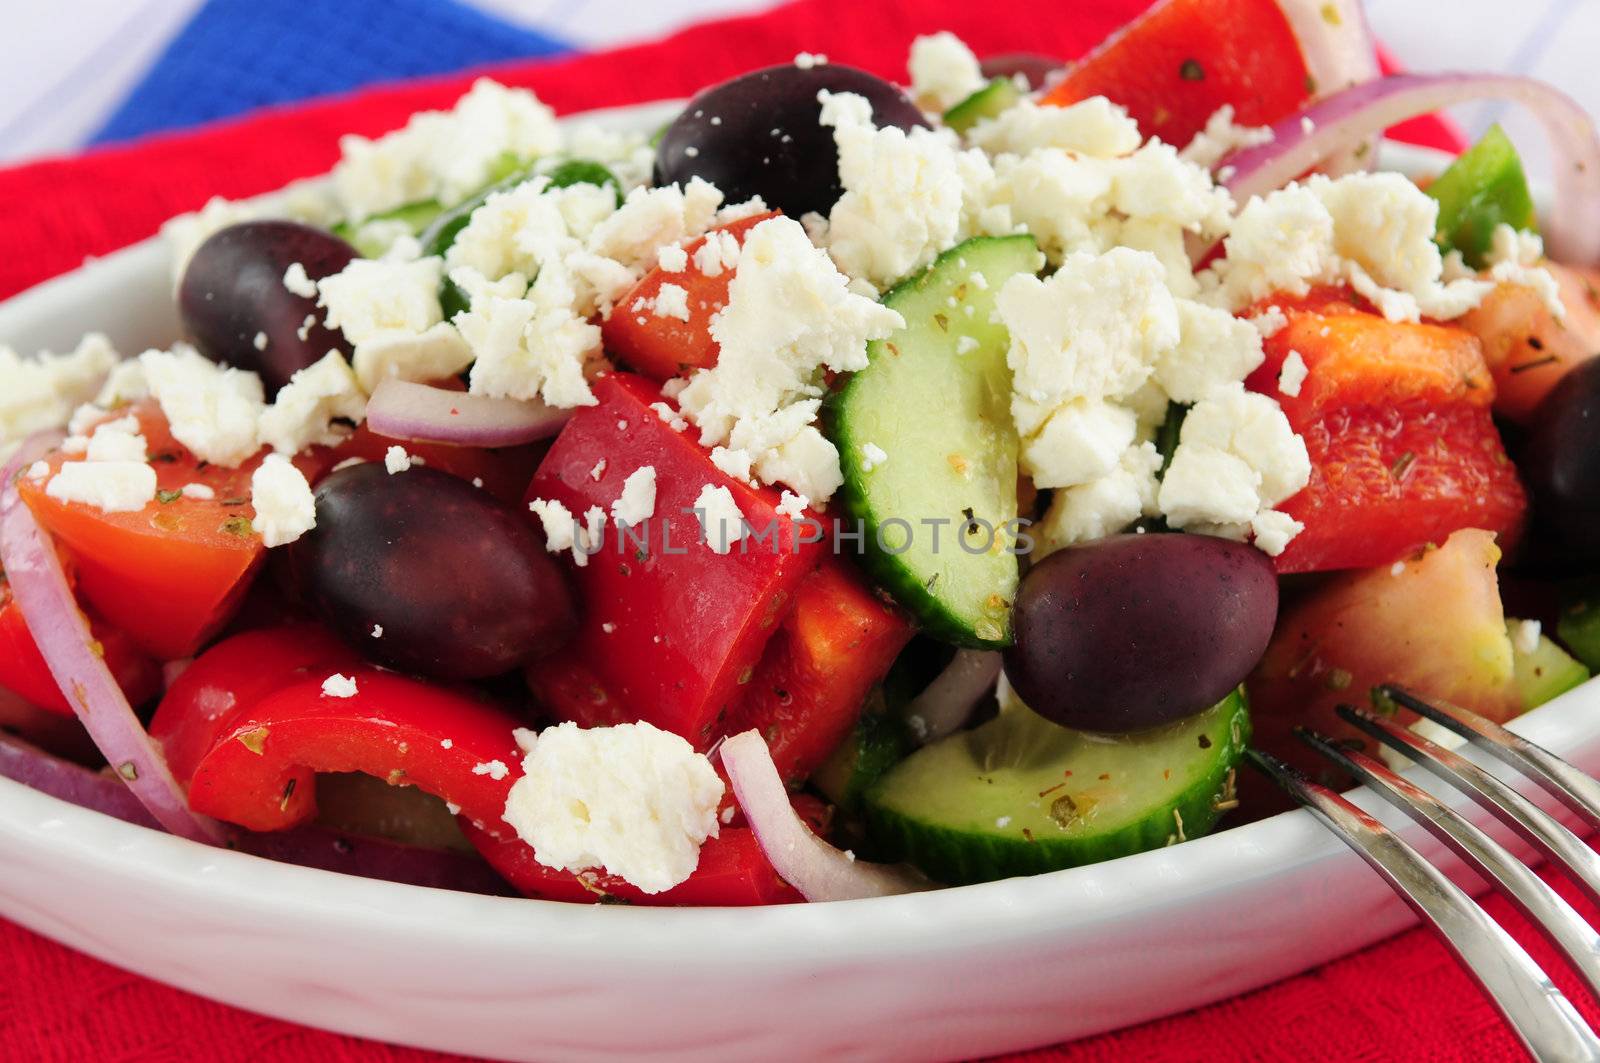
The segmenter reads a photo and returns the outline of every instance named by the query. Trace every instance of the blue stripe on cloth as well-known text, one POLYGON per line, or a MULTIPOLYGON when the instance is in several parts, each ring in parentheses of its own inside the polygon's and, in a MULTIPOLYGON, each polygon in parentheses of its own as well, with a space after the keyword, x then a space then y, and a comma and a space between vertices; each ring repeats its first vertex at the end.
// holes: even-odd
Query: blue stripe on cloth
POLYGON ((353 89, 372 82, 441 73, 494 61, 561 54, 573 50, 570 45, 539 33, 511 25, 453 0, 208 0, 91 141, 103 143, 222 118, 262 106, 353 89))

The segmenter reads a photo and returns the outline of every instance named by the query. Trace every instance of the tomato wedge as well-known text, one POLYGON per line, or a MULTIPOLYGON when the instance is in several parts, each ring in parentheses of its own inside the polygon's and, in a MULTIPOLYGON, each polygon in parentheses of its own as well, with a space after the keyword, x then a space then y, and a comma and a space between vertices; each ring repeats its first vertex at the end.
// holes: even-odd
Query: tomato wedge
MULTIPOLYGON (((77 572, 79 592, 106 620, 146 652, 164 661, 189 656, 227 621, 250 584, 265 553, 261 538, 251 529, 250 480, 259 456, 232 470, 200 461, 174 439, 158 406, 144 401, 111 416, 133 415, 139 421, 157 477, 159 497, 137 512, 107 513, 86 504, 56 500, 45 493, 46 480, 20 479, 19 493, 41 525, 67 548, 77 572), (210 499, 183 497, 181 489, 192 482, 211 489, 210 499)), ((45 459, 54 473, 70 456, 57 452, 45 459)))
MULTIPOLYGON (((623 298, 601 328, 604 347, 627 366, 652 379, 664 381, 697 368, 714 366, 719 350, 710 332, 710 319, 726 305, 734 268, 731 263, 709 277, 694 264, 694 255, 706 242, 706 236, 684 246, 690 260, 685 270, 669 273, 656 266, 623 298), (653 304, 664 284, 672 284, 687 290, 688 321, 654 313, 653 304)), ((758 223, 779 215, 770 211, 734 222, 721 228, 741 243, 745 234, 758 223)))
POLYGON ((1232 104, 1237 124, 1266 126, 1300 109, 1314 92, 1297 37, 1276 0, 1161 0, 1081 60, 1044 97, 1045 102, 1064 106, 1094 96, 1105 96, 1128 109, 1143 134, 1179 147, 1186 145, 1220 107, 1232 104))

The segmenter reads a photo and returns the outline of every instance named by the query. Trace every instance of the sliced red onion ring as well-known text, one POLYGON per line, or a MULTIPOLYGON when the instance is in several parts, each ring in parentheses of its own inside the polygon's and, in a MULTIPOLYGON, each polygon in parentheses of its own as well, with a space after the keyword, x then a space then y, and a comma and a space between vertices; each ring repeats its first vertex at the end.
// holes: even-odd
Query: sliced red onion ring
POLYGON ((0 566, 5 570, 14 597, 51 672, 95 744, 151 815, 169 832, 198 841, 222 842, 227 834, 221 825, 193 813, 158 748, 143 728, 104 661, 93 649, 94 642, 87 622, 77 604, 55 550, 15 490, 11 477, 6 475, 0 495, 0 566))
MULTIPOLYGON (((1380 75, 1375 38, 1371 33, 1364 6, 1360 0, 1277 0, 1299 43, 1308 74, 1312 96, 1319 99, 1372 80, 1380 75)), ((1370 168, 1374 162, 1379 135, 1374 133, 1338 156, 1322 160, 1322 170, 1332 176, 1370 168)))
POLYGON ((552 408, 537 400, 524 401, 467 394, 428 385, 388 378, 379 383, 368 404, 366 414, 368 426, 375 432, 392 438, 479 447, 498 447, 520 445, 554 436, 568 420, 572 411, 552 408))
POLYGON ((809 901, 833 901, 902 894, 930 888, 930 883, 909 869, 859 861, 816 836, 796 814, 765 741, 755 729, 729 738, 721 745, 721 759, 741 808, 763 850, 780 877, 795 887, 809 901))
POLYGON ((1576 265, 1590 265, 1600 260, 1600 137, 1591 118, 1578 103, 1552 87, 1531 79, 1510 76, 1458 74, 1423 75, 1405 74, 1381 78, 1344 91, 1274 125, 1274 141, 1234 153, 1225 163, 1232 170, 1225 184, 1239 203, 1281 188, 1322 161, 1358 147, 1362 140, 1398 122, 1473 100, 1504 99, 1524 104, 1543 124, 1556 157, 1556 201, 1546 231, 1546 244, 1553 258, 1576 265))
POLYGON ((953 733, 967 721, 978 703, 995 685, 1001 671, 1001 655, 995 651, 959 650, 942 672, 914 699, 905 707, 904 713, 909 726, 920 743, 925 744, 953 733))
MULTIPOLYGON (((406 884, 510 897, 514 892, 485 862, 471 854, 405 845, 381 839, 361 837, 313 825, 275 833, 240 832, 232 843, 237 849, 261 857, 313 868, 406 884)), ((155 819, 124 784, 115 777, 52 755, 18 739, 0 732, 0 776, 57 798, 139 826, 158 829, 155 819)))

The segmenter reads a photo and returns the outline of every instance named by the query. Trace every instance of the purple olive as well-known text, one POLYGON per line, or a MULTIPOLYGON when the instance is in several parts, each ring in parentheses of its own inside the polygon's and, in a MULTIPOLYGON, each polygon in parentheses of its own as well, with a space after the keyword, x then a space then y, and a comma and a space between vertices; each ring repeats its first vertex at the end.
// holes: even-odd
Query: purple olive
POLYGON ((545 547, 544 539, 525 516, 463 480, 432 468, 416 467, 391 475, 382 463, 365 463, 331 473, 316 487, 316 528, 288 547, 292 579, 330 626, 372 661, 397 670, 443 679, 475 679, 501 674, 559 648, 575 626, 575 606, 564 575, 545 547))
POLYGON ((1201 535, 1166 533, 1121 535, 1056 552, 1027 572, 1014 606, 1015 644, 1005 652, 1005 672, 1024 703, 1048 720, 1080 730, 1117 734, 1145 730, 1193 715, 1217 703, 1247 676, 1266 650, 1277 616, 1278 584, 1271 561, 1253 546, 1201 535))
POLYGON ((1589 564, 1600 560, 1600 357, 1577 365, 1562 378, 1540 404, 1519 463, 1533 492, 1539 522, 1574 561, 1589 564))
POLYGON ((700 92, 665 130, 657 150, 655 184, 683 183, 696 176, 715 184, 732 204, 760 196, 768 206, 796 218, 808 212, 828 213, 843 191, 838 177, 838 157, 832 128, 820 125, 819 90, 856 93, 871 103, 874 124, 909 129, 928 124, 916 106, 895 86, 866 72, 847 66, 824 64, 806 68, 787 64, 754 71, 700 92))
POLYGON ((1041 89, 1067 68, 1060 59, 1036 53, 1019 52, 990 57, 982 60, 980 67, 983 77, 991 79, 1001 77, 1010 78, 1020 74, 1025 78, 1031 92, 1041 89))
POLYGON ((297 371, 323 358, 331 349, 350 354, 349 346, 341 332, 327 328, 315 297, 297 294, 285 286, 285 273, 297 262, 312 281, 341 272, 358 254, 348 243, 322 230, 289 221, 253 221, 227 227, 213 234, 196 250, 179 285, 178 304, 184 327, 197 348, 211 360, 259 373, 270 398, 297 371))

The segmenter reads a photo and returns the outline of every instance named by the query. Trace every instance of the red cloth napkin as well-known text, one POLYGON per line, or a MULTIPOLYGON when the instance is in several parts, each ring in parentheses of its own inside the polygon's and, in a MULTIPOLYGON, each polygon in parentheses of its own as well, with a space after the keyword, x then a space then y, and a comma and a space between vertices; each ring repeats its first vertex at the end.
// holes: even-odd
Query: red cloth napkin
MULTIPOLYGON (((384 88, 86 155, 0 171, 0 298, 78 265, 86 255, 102 254, 151 234, 166 217, 198 207, 211 196, 245 197, 327 169, 335 161, 340 133, 375 134, 397 126, 416 109, 447 106, 471 80, 461 76, 384 88)), ((1305 976, 1193 1013, 1030 1055, 1025 1059, 1118 1060, 1266 1059, 1329 1060, 1518 1058, 1518 1048, 1484 1001, 1431 937, 1415 931, 1305 976)), ((554 62, 511 65, 492 72, 507 82, 531 87, 561 112, 685 95, 719 79, 811 49, 888 76, 900 76, 911 37, 939 29, 955 30, 981 54, 1023 50, 1070 56, 1080 54, 1144 6, 1148 0, 1079 0, 1041 16, 1040 5, 959 0, 803 0, 766 14, 698 26, 662 42, 554 62)), ((0 920, 0 1057, 37 1060, 126 1060, 217 1059, 355 1061, 438 1059, 442 1057, 309 1030, 212 1003, 113 968, 0 920)), ((1454 149, 1461 142, 1446 126, 1430 121, 1407 129, 1417 141, 1454 149)), ((1533 940, 1534 956, 1549 969, 1551 955, 1533 940)))

